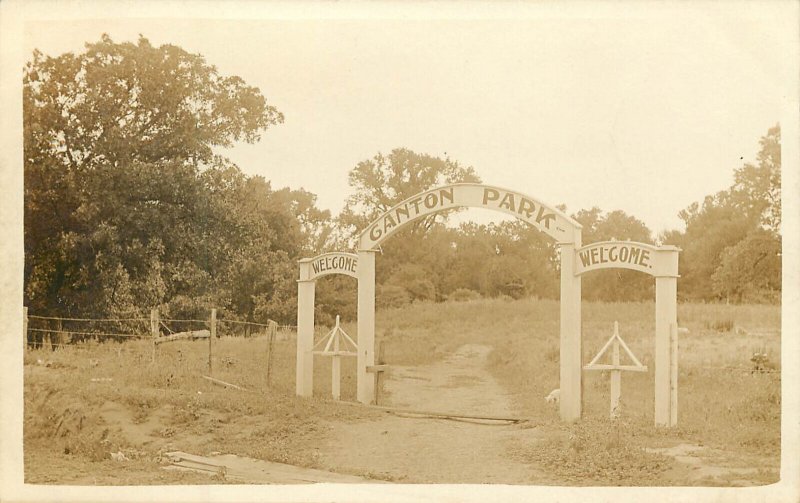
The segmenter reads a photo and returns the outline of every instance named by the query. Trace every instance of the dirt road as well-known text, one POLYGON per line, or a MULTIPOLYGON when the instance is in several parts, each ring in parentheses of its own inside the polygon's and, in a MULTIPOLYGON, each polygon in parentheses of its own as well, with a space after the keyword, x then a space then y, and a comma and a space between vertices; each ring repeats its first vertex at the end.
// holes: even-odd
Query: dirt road
MULTIPOLYGON (((352 423, 328 422, 329 432, 319 449, 318 462, 327 470, 370 476, 405 483, 475 483, 560 485, 566 483, 530 461, 530 456, 516 456, 515 452, 530 450, 538 443, 562 433, 550 427, 535 427, 530 424, 482 424, 388 414, 378 419, 352 423)), ((464 345, 443 361, 414 367, 392 366, 385 386, 389 395, 382 405, 407 409, 489 416, 516 416, 508 394, 487 370, 487 357, 493 348, 481 345, 464 345)), ((776 478, 778 467, 774 461, 756 456, 745 456, 697 445, 682 443, 671 447, 650 449, 674 458, 676 463, 665 476, 673 485, 759 485, 776 478)))
MULTIPOLYGON (((536 441, 542 434, 536 430, 512 424, 488 425, 439 419, 400 417, 388 414, 380 419, 355 423, 329 423, 330 432, 320 451, 320 463, 328 469, 356 473, 366 473, 406 483, 485 483, 528 484, 546 477, 529 466, 509 458, 509 450, 515 443, 536 441)), ((507 394, 486 369, 486 361, 492 347, 480 345, 465 345, 443 361, 416 367, 392 367, 385 386, 390 396, 382 405, 412 409, 480 415, 513 416, 514 412, 507 394)))

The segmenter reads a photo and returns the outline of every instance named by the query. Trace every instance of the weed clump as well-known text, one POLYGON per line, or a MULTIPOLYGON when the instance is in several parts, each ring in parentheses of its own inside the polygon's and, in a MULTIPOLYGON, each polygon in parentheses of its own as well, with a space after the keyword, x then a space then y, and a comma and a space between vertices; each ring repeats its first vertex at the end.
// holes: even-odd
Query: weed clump
POLYGON ((613 420, 584 419, 581 422, 564 427, 564 434, 544 441, 536 445, 533 450, 526 453, 529 460, 538 464, 554 475, 576 484, 633 485, 650 485, 657 481, 664 472, 669 469, 674 461, 669 457, 645 450, 642 432, 635 426, 623 419, 613 420))
POLYGON ((723 318, 721 319, 715 319, 711 321, 705 321, 704 324, 705 328, 719 332, 726 333, 731 332, 734 327, 734 323, 733 319, 729 318, 723 318))

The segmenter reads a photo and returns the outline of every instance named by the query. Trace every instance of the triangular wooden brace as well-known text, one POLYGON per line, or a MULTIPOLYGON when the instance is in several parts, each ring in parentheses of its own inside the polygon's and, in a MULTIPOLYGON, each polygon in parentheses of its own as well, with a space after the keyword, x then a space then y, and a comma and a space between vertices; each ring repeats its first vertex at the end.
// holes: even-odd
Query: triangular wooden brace
POLYGON ((322 338, 313 346, 312 351, 317 354, 328 355, 342 353, 357 352, 357 343, 339 326, 339 317, 337 315, 335 327, 327 334, 322 338), (317 349, 324 344, 322 351, 317 349))
POLYGON ((585 369, 590 369, 595 366, 601 365, 603 369, 609 365, 603 364, 599 364, 597 363, 612 345, 615 339, 619 341, 620 345, 634 363, 633 366, 642 369, 646 369, 647 367, 643 365, 633 353, 628 346, 620 336, 618 328, 618 324, 615 320, 614 328, 614 332, 610 339, 607 341, 597 354, 590 362, 588 365, 584 366, 585 369))

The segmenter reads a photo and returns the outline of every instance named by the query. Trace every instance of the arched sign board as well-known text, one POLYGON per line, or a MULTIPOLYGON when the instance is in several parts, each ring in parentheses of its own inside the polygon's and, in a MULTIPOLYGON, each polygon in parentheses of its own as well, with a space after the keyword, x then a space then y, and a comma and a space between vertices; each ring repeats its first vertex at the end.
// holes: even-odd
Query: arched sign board
POLYGON ((644 243, 625 241, 608 241, 590 244, 578 249, 576 253, 575 274, 580 275, 589 271, 612 268, 624 268, 639 271, 655 277, 678 277, 678 248, 673 246, 665 246, 657 247, 644 243))
POLYGON ((343 274, 357 279, 357 272, 358 256, 352 253, 338 252, 332 252, 319 255, 313 258, 300 259, 300 280, 315 280, 323 276, 333 274, 343 274))
POLYGON ((486 185, 463 183, 434 188, 411 197, 391 208, 365 229, 359 240, 359 250, 373 250, 384 240, 408 223, 431 214, 450 209, 462 207, 474 207, 490 209, 515 216, 527 222, 546 234, 559 243, 579 243, 581 225, 576 221, 555 208, 518 192, 486 185))
POLYGON ((358 256, 352 253, 338 252, 331 252, 319 255, 315 257, 302 259, 298 263, 300 268, 298 283, 296 385, 296 394, 302 396, 311 396, 313 388, 313 349, 314 329, 315 281, 324 276, 334 274, 343 274, 354 278, 358 278, 358 256))

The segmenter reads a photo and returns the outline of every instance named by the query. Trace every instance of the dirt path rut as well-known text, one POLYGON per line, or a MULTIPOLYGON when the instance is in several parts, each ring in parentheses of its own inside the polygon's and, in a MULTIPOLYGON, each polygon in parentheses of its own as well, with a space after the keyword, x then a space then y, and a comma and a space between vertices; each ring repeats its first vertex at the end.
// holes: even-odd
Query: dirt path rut
MULTIPOLYGON (((380 419, 349 424, 332 422, 328 437, 320 449, 320 462, 328 469, 353 473, 363 473, 409 483, 493 483, 528 484, 537 475, 531 467, 510 458, 508 448, 521 440, 541 435, 535 430, 512 424, 487 425, 439 419, 402 417, 388 415, 380 419)), ((509 396, 486 369, 487 359, 492 347, 466 344, 446 359, 432 364, 413 367, 392 366, 385 387, 390 396, 382 405, 421 410, 479 415, 514 416, 509 396)))

